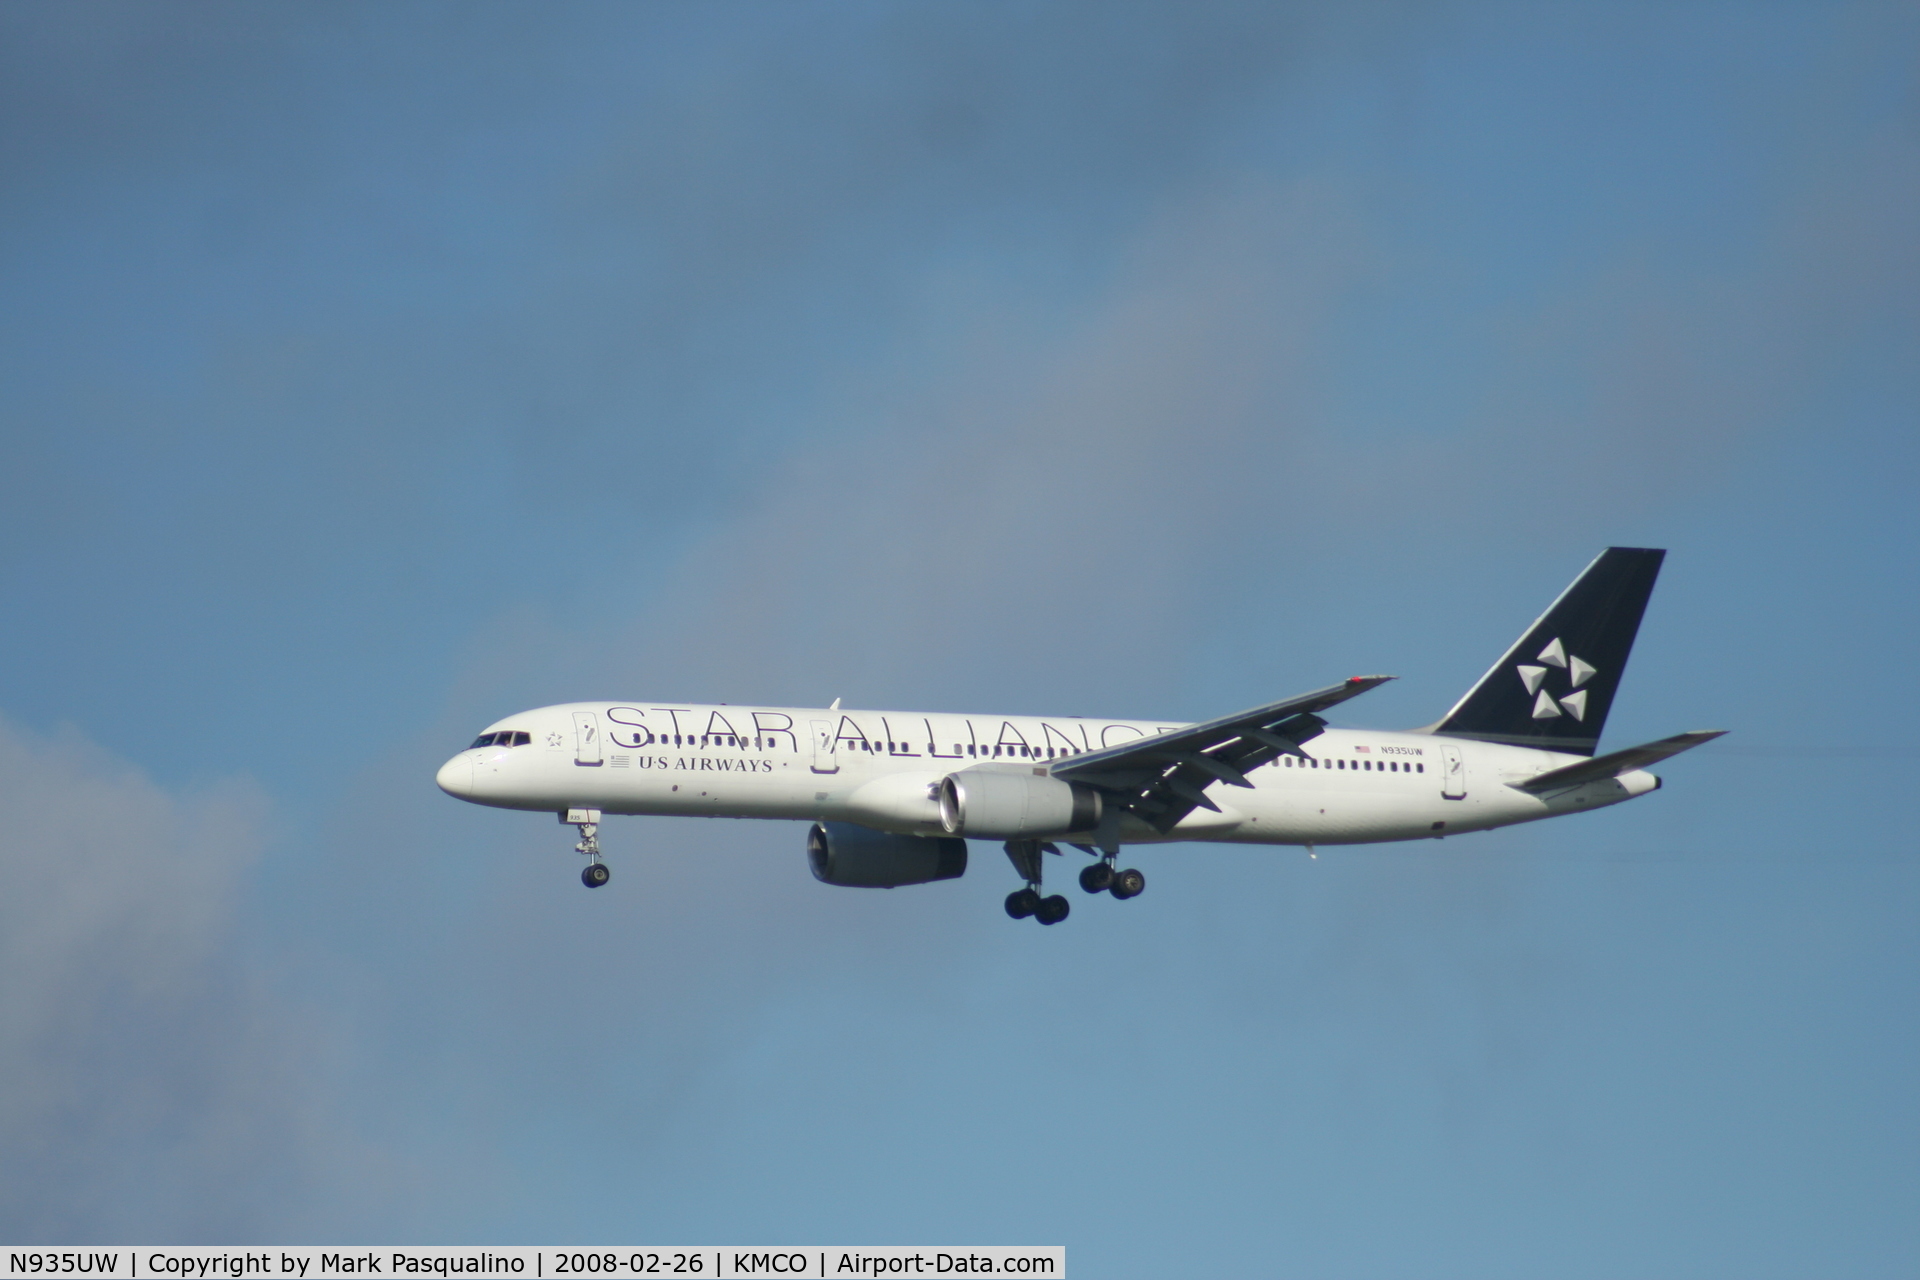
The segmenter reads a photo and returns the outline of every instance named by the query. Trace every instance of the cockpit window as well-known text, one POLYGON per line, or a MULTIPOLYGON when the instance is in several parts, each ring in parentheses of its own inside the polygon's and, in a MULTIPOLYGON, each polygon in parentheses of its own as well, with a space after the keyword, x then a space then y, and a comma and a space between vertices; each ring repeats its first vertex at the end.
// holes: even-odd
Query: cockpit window
POLYGON ((482 734, 472 743, 469 749, 481 748, 491 746, 502 746, 513 747, 531 744, 530 731, 499 731, 494 733, 482 734))

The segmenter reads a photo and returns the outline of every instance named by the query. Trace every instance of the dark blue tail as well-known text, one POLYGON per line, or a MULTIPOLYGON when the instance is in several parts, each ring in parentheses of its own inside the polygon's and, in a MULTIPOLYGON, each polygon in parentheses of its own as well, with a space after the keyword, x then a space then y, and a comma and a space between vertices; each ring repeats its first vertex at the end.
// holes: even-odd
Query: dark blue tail
POLYGON ((1435 733, 1586 755, 1593 755, 1666 551, 1615 547, 1605 550, 1435 727, 1435 733))

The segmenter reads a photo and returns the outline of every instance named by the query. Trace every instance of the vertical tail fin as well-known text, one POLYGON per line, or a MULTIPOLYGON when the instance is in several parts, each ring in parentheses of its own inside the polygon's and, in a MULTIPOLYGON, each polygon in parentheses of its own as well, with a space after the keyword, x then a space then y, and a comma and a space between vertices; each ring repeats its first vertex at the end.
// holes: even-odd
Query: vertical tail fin
POLYGON ((1433 729, 1434 733, 1589 755, 1595 750, 1666 551, 1613 546, 1596 559, 1433 729))

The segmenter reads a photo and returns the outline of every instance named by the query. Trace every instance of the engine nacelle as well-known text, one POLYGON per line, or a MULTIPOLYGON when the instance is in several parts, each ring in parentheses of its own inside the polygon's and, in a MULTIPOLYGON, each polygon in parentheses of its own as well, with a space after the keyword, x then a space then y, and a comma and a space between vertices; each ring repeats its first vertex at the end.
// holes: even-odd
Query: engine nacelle
POLYGON ((816 880, 844 887, 893 887, 956 878, 964 874, 967 864, 967 846, 964 839, 890 834, 852 823, 818 822, 809 831, 807 846, 809 863, 816 880))
POLYGON ((939 785, 938 796, 942 826, 949 834, 983 838, 1004 839, 1052 836, 1091 831, 1099 824, 1102 808, 1100 793, 1089 787, 1023 771, 965 770, 947 776, 939 785))

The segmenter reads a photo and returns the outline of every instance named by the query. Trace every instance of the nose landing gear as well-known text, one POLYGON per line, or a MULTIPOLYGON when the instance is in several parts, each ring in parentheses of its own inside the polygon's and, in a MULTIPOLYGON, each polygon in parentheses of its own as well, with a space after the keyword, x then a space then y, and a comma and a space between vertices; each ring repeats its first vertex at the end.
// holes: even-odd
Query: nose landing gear
POLYGON ((577 826, 581 839, 575 847, 576 852, 588 857, 590 861, 581 874, 582 883, 590 889, 604 886, 610 880, 610 870, 601 860, 601 853, 596 834, 602 812, 596 809, 569 809, 560 814, 561 824, 577 826))

